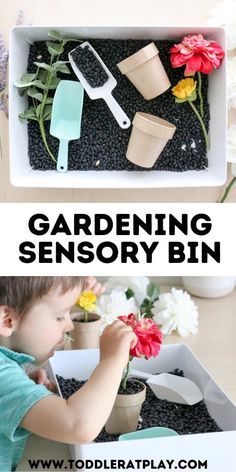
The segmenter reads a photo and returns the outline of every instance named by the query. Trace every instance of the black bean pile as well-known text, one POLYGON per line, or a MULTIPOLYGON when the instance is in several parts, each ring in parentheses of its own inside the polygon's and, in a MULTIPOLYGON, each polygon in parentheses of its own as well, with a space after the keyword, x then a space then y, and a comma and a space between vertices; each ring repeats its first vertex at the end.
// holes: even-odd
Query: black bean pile
MULTIPOLYGON (((173 139, 168 142, 152 169, 155 170, 180 172, 190 170, 202 170, 208 166, 204 137, 198 120, 188 103, 176 104, 170 89, 155 99, 146 101, 126 77, 122 75, 116 65, 122 60, 150 43, 152 40, 128 40, 94 39, 87 38, 118 82, 112 93, 118 102, 132 121, 136 111, 141 111, 155 115, 167 120, 177 126, 173 139)), ((81 129, 81 139, 69 142, 69 159, 68 166, 69 170, 112 170, 143 171, 144 169, 129 162, 125 157, 132 126, 127 129, 121 129, 111 113, 103 99, 91 100, 85 92, 81 129)), ((42 140, 37 122, 30 121, 28 125, 28 146, 31 168, 42 170, 55 169, 55 164, 48 155, 42 140)), ((169 48, 181 39, 176 37, 176 41, 164 40, 154 41, 159 51, 159 55, 173 87, 184 76, 184 68, 173 69, 170 64, 169 48)), ((28 72, 35 72, 36 68, 33 62, 38 60, 49 63, 50 59, 44 40, 30 46, 28 62, 28 72)), ((210 112, 207 100, 208 82, 208 76, 202 73, 202 90, 204 102, 204 120, 207 130, 209 126, 210 112)), ((52 151, 57 157, 59 140, 49 134, 50 122, 45 122, 47 138, 52 151)), ((67 42, 64 53, 60 56, 60 60, 68 60, 68 53, 78 45, 73 42, 67 42)), ((72 75, 61 75, 62 79, 78 80, 72 70, 72 75)), ((199 105, 198 100, 194 104, 199 105)))
MULTIPOLYGON (((205 433, 222 431, 218 426, 215 421, 210 415, 204 401, 202 401, 192 406, 169 402, 166 400, 159 400, 146 383, 147 389, 145 402, 143 404, 141 412, 141 419, 139 423, 138 429, 144 429, 157 426, 163 427, 167 427, 174 430, 179 434, 188 434, 205 433)), ((67 399, 80 388, 86 382, 78 381, 75 379, 64 379, 63 377, 57 376, 63 398, 67 399)), ((117 441, 119 435, 112 435, 107 433, 103 427, 103 429, 95 440, 97 442, 117 441)), ((174 374, 183 376, 183 371, 176 369, 173 373, 174 374)))
POLYGON ((97 58, 87 44, 85 47, 78 46, 71 55, 75 63, 82 74, 92 88, 99 87, 103 86, 108 80, 108 76, 106 72, 97 58))
POLYGON ((126 386, 125 390, 120 384, 120 386, 118 392, 118 394, 132 394, 137 393, 143 390, 144 388, 144 384, 143 380, 139 381, 138 382, 136 378, 131 378, 127 381, 126 386))

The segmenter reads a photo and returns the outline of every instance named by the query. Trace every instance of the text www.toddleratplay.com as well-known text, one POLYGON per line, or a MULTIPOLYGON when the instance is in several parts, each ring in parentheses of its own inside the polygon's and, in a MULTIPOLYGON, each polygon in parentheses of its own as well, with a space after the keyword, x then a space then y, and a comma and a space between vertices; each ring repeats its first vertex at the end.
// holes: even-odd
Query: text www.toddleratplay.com
POLYGON ((70 459, 66 460, 48 459, 49 460, 31 459, 33 460, 28 460, 31 470, 76 470, 74 469, 87 471, 88 470, 92 471, 101 470, 144 470, 196 470, 207 469, 207 460, 197 460, 193 459, 189 460, 182 459, 178 460, 158 459, 142 459, 128 460, 118 459, 102 460, 98 459, 90 460, 91 459, 83 460, 74 460, 70 459))

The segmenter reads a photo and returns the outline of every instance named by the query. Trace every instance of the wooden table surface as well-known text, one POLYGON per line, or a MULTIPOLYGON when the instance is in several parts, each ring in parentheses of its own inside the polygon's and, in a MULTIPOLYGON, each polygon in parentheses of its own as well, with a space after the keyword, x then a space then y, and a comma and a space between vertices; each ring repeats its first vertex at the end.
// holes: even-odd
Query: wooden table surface
MULTIPOLYGON (((165 344, 174 343, 183 343, 190 347, 190 348, 202 363, 216 382, 236 405, 236 344, 235 340, 236 326, 236 289, 228 295, 224 297, 216 299, 204 299, 192 297, 198 307, 199 313, 199 330, 197 334, 183 338, 175 334, 170 336, 165 339, 165 344)), ((26 448, 23 460, 16 470, 21 472, 31 470, 28 463, 28 459, 66 459, 70 458, 67 445, 47 440, 33 435, 30 439, 26 448)), ((161 292, 170 291, 170 287, 162 287, 161 292)))
MULTIPOLYGON (((8 40, 8 31, 15 24, 18 12, 20 8, 24 11, 24 24, 41 25, 65 25, 72 24, 93 26, 98 25, 127 25, 131 26, 140 25, 198 26, 206 25, 209 10, 216 4, 218 0, 168 0, 164 1, 160 0, 118 0, 66 0, 42 0, 38 3, 28 0, 12 0, 6 4, 5 0, 0 0, 1 26, 6 44, 8 40)), ((148 189, 137 190, 133 189, 102 189, 98 190, 88 189, 33 189, 16 188, 12 186, 9 181, 8 140, 8 122, 1 111, 0 116, 0 129, 3 151, 3 157, 0 161, 0 202, 123 202, 217 202, 222 195, 224 187, 182 188, 148 189)), ((236 184, 232 191, 228 202, 236 202, 236 184)), ((229 164, 229 179, 231 179, 230 166, 229 164)))

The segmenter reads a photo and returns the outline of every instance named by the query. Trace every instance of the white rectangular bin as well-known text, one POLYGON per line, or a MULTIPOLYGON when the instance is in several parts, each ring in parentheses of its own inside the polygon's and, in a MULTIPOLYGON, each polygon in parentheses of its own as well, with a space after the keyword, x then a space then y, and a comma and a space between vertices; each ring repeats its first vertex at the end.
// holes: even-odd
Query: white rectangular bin
POLYGON ((27 124, 20 123, 18 116, 27 106, 26 97, 20 97, 14 84, 26 71, 30 42, 49 39, 48 31, 52 29, 60 31, 63 35, 71 35, 83 38, 140 39, 172 39, 181 40, 184 35, 200 33, 218 42, 226 51, 225 32, 222 28, 214 27, 91 27, 69 27, 51 26, 46 27, 34 26, 30 27, 18 26, 11 29, 10 42, 9 75, 9 122, 10 144, 10 177, 12 185, 22 187, 91 188, 147 188, 217 186, 223 185, 226 179, 226 140, 227 118, 226 93, 226 61, 224 61, 219 69, 214 71, 209 77, 209 99, 211 116, 209 132, 211 147, 208 153, 208 166, 207 170, 181 172, 159 171, 70 171, 63 173, 59 173, 55 170, 41 171, 31 169, 29 161, 28 152, 27 124))
MULTIPOLYGON (((159 357, 148 360, 142 359, 134 359, 132 363, 133 368, 146 371, 151 373, 172 371, 176 368, 183 369, 185 376, 196 383, 202 391, 209 412, 223 432, 185 435, 152 439, 83 444, 70 445, 71 458, 76 461, 79 470, 113 470, 119 470, 111 467, 111 460, 125 459, 127 465, 129 460, 135 461, 137 459, 151 461, 156 461, 156 466, 161 459, 175 460, 175 465, 180 460, 190 461, 188 470, 193 470, 194 461, 204 463, 207 459, 207 472, 234 472, 236 468, 236 456, 235 452, 236 436, 236 407, 218 386, 190 350, 184 345, 167 345, 162 347, 159 357), (97 469, 95 466, 97 460, 97 469)), ((58 351, 50 361, 53 373, 67 378, 74 377, 79 380, 84 380, 88 378, 99 361, 99 350, 58 351)), ((150 463, 144 470, 155 470, 150 463)), ((174 470, 183 470, 177 466, 174 470)), ((137 468, 133 470, 141 470, 137 468)))

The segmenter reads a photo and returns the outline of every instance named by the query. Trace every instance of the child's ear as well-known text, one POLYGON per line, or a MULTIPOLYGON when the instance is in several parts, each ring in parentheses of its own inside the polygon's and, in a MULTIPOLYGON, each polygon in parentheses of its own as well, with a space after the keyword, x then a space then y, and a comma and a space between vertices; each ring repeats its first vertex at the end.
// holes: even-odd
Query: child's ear
POLYGON ((0 336, 6 337, 10 337, 12 334, 16 326, 16 321, 14 309, 4 305, 0 305, 0 336))

